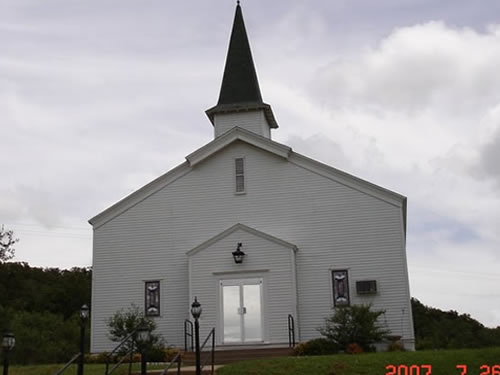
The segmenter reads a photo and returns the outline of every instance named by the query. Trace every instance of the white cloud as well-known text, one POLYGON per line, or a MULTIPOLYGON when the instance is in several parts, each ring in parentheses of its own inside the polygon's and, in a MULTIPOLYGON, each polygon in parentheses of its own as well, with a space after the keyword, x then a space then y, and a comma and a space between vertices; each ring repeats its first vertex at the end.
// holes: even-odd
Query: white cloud
POLYGON ((500 125, 497 114, 500 101, 500 28, 494 25, 482 33, 468 28, 452 28, 439 21, 396 29, 375 48, 366 49, 346 58, 337 58, 316 72, 305 95, 298 90, 274 84, 272 92, 283 100, 277 103, 293 114, 286 122, 299 124, 289 128, 288 141, 299 151, 409 197, 408 246, 412 293, 424 302, 438 307, 468 312, 489 326, 500 325, 494 300, 497 296, 500 233, 500 195, 496 186, 486 177, 498 178, 500 161, 500 125))

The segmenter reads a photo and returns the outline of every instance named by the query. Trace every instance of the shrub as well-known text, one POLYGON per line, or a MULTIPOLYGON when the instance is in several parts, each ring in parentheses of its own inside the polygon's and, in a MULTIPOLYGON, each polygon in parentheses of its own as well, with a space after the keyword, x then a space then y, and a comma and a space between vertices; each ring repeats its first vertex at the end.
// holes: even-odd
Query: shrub
POLYGON ((387 350, 388 352, 401 351, 405 351, 405 349, 403 345, 399 342, 392 342, 388 345, 387 350))
POLYGON ((364 352, 363 348, 358 344, 356 343, 350 343, 352 344, 348 344, 346 351, 349 354, 360 354, 364 352))
POLYGON ((380 327, 377 323, 377 318, 385 312, 383 310, 375 311, 371 311, 371 305, 355 305, 336 308, 332 316, 325 320, 325 326, 317 330, 328 340, 332 342, 341 350, 347 351, 349 344, 357 343, 364 351, 370 351, 373 343, 381 341, 390 333, 387 329, 380 327))
MULTIPOLYGON (((152 333, 156 327, 155 322, 151 319, 143 315, 145 314, 135 305, 133 304, 125 311, 122 309, 116 312, 113 316, 108 319, 109 337, 112 341, 120 342, 134 331, 140 326, 146 326, 149 332, 149 341, 145 344, 148 360, 153 361, 163 361, 164 355, 163 350, 165 346, 165 342, 161 335, 152 333)), ((120 354, 127 352, 130 348, 130 344, 125 344, 123 350, 120 354)))
POLYGON ((333 354, 338 352, 337 346, 331 341, 324 338, 318 338, 303 343, 299 343, 294 349, 294 354, 297 356, 305 356, 324 355, 333 354))

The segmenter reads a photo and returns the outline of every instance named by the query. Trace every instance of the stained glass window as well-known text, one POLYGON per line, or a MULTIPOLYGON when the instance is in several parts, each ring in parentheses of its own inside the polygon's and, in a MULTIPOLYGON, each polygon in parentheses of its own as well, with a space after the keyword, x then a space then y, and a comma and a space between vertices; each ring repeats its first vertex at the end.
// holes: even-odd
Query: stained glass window
POLYGON ((145 316, 160 316, 160 281, 146 281, 145 284, 145 316))
POLYGON ((348 274, 348 270, 333 270, 332 273, 333 292, 334 302, 334 306, 348 306, 350 303, 349 293, 348 274))

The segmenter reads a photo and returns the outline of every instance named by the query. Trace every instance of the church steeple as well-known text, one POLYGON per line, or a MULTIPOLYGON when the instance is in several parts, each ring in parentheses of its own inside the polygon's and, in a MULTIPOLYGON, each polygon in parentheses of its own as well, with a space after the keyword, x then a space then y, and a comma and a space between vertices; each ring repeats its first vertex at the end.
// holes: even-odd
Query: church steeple
POLYGON ((227 55, 223 78, 217 105, 206 111, 208 116, 214 127, 216 137, 235 126, 242 127, 270 138, 270 128, 277 128, 278 124, 275 119, 270 105, 263 102, 244 22, 241 7, 238 1, 227 55))
POLYGON ((248 39, 241 10, 241 6, 238 3, 236 10, 229 46, 219 98, 218 105, 246 102, 262 103, 262 98, 248 39))

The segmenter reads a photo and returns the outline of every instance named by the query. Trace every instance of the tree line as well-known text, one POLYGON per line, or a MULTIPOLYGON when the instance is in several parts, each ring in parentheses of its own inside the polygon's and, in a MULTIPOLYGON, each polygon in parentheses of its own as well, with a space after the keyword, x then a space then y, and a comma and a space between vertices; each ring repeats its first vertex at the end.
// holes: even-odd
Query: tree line
MULTIPOLYGON (((33 363, 46 363, 65 362, 79 351, 79 311, 83 304, 90 304, 91 292, 91 277, 92 273, 90 268, 73 268, 69 270, 61 270, 57 268, 45 268, 31 267, 27 263, 11 262, 0 263, 0 332, 10 329, 16 335, 16 347, 11 354, 11 362, 20 364, 33 363)), ((487 328, 467 314, 460 314, 455 311, 444 311, 426 306, 415 298, 411 300, 417 349, 437 349, 472 348, 490 346, 500 346, 500 328, 487 328)))
MULTIPOLYGON (((45 268, 31 267, 26 263, 5 262, 0 264, 0 334, 10 329, 16 336, 16 346, 10 356, 12 363, 24 364, 31 363, 60 363, 66 361, 79 351, 80 320, 79 315, 80 308, 84 304, 90 304, 91 288, 91 268, 81 268, 75 267, 69 270, 61 270, 57 268, 45 268)), ((89 341, 87 336, 87 351, 89 341)))

